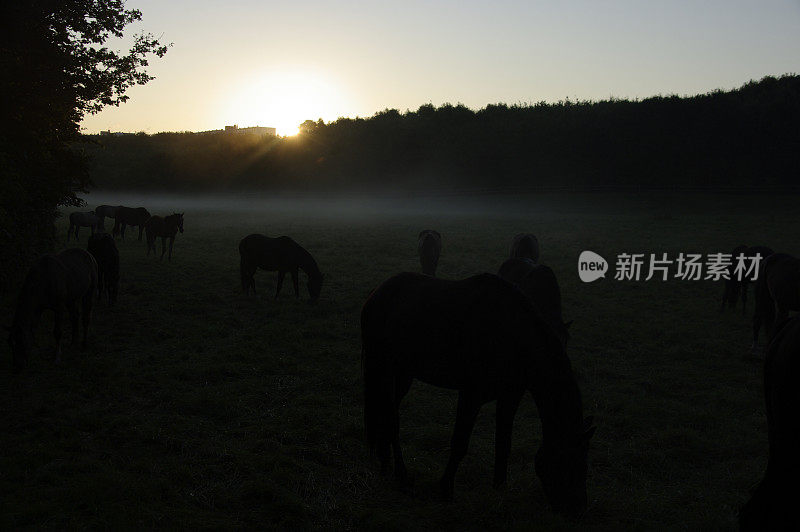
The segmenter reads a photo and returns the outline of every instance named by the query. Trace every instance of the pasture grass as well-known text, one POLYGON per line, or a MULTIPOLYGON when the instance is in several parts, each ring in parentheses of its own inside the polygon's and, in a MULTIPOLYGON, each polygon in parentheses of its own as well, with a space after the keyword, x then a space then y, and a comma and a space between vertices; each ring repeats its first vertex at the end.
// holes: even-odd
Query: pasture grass
MULTIPOLYGON (((122 266, 119 305, 96 304, 87 351, 67 347, 62 364, 54 364, 49 313, 37 331, 38 348, 24 374, 12 375, 8 348, 0 351, 0 527, 91 528, 106 527, 408 529, 595 529, 734 528, 737 511, 766 466, 767 442, 761 385, 761 360, 749 355, 750 323, 740 311, 720 313, 721 283, 676 281, 616 282, 612 277, 585 285, 577 278, 577 254, 588 248, 612 262, 620 252, 728 252, 739 243, 769 245, 778 251, 795 252, 798 217, 793 197, 689 196, 652 195, 635 198, 601 195, 529 198, 506 209, 490 196, 482 208, 441 210, 432 203, 409 214, 393 209, 369 214, 308 209, 217 211, 186 207, 186 233, 177 235, 172 263, 145 256, 145 244, 130 237, 119 245, 122 266), (363 441, 359 311, 369 292, 394 273, 419 270, 415 237, 422 228, 436 228, 444 237, 439 276, 453 279, 499 268, 515 232, 533 232, 540 238, 542 262, 554 268, 562 289, 565 319, 575 319, 568 351, 583 393, 586 415, 594 415, 598 427, 589 456, 589 510, 581 522, 567 522, 549 511, 532 462, 541 437, 535 406, 526 396, 515 420, 508 486, 496 491, 491 486, 494 445, 494 404, 484 406, 456 480, 454 501, 440 501, 436 485, 446 463, 457 394, 415 382, 401 409, 401 439, 414 487, 405 492, 379 475, 363 441), (308 305, 305 277, 301 275, 301 300, 295 300, 288 277, 279 300, 273 300, 276 273, 257 272, 258 297, 242 297, 239 286, 237 241, 251 232, 291 236, 314 255, 326 277, 319 305, 308 305)), ((10 324, 15 294, 4 294, 1 309, 10 324)), ((67 234, 63 218, 58 235, 67 234)))

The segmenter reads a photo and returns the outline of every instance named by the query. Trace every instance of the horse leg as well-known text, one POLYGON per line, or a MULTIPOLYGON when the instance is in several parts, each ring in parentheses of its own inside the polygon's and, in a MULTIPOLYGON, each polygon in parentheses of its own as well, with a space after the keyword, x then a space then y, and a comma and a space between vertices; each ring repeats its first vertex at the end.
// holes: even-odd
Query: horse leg
POLYGON ((55 360, 57 363, 61 362, 61 342, 62 334, 63 314, 62 309, 56 308, 54 311, 54 331, 53 331, 56 347, 55 356, 55 360))
POLYGON ((72 332, 72 344, 75 345, 78 340, 79 326, 79 322, 78 303, 76 302, 71 304, 68 309, 72 332))
POLYGON ((455 474, 460 462, 466 454, 471 433, 481 404, 474 392, 462 390, 459 394, 455 427, 451 442, 451 448, 450 457, 440 484, 442 496, 447 499, 452 499, 455 474))
POLYGON ((161 237, 162 245, 162 250, 160 258, 160 260, 163 260, 163 257, 166 252, 166 239, 165 237, 161 237))
POLYGON ((139 230, 138 241, 141 241, 144 228, 144 224, 140 224, 138 227, 139 230))
POLYGON ((513 422, 517 409, 524 393, 524 390, 506 394, 499 397, 496 404, 496 424, 495 457, 494 487, 497 488, 505 484, 507 479, 508 465, 508 461, 510 453, 513 422))
POLYGON ((411 377, 403 376, 398 376, 395 380, 395 403, 392 412, 392 418, 390 424, 390 439, 394 457, 394 470, 395 478, 403 485, 408 485, 408 480, 407 471, 403 459, 399 439, 399 406, 402 400, 408 392, 413 380, 411 377))
POLYGON ((296 298, 299 298, 299 287, 298 274, 298 270, 299 269, 295 268, 291 271, 292 280, 295 294, 296 298))
POLYGON ((120 234, 123 241, 124 241, 125 230, 126 228, 126 223, 123 222, 120 227, 120 234))
POLYGON ((73 226, 74 227, 72 223, 71 222, 67 233, 67 242, 69 242, 71 234, 73 230, 73 226))
POLYGON ((284 271, 279 271, 278 276, 277 286, 276 288, 275 299, 277 299, 282 286, 283 280, 286 272, 284 271))
POLYGON ((249 290, 251 286, 255 295, 254 275, 257 268, 251 265, 242 257, 240 260, 240 273, 242 288, 245 295, 249 295, 249 290))
POLYGON ((81 346, 82 350, 86 350, 87 344, 88 330, 90 322, 93 303, 92 294, 93 290, 89 290, 85 296, 83 297, 81 311, 82 309, 82 315, 83 337, 81 346))
POLYGON ((170 237, 169 244, 169 252, 168 259, 171 263, 171 257, 174 241, 175 238, 174 235, 170 237))

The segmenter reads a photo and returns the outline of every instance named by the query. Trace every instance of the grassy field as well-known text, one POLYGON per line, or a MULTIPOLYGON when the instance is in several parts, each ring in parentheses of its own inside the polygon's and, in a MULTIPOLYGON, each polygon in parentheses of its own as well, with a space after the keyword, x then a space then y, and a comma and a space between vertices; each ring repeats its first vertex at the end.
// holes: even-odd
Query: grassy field
MULTIPOLYGON (((118 241, 122 267, 119 305, 96 304, 88 350, 67 349, 61 365, 54 364, 49 313, 36 332, 39 348, 22 375, 12 375, 8 348, 0 352, 0 527, 94 528, 98 527, 476 529, 723 529, 736 527, 736 513, 766 466, 766 425, 761 394, 761 360, 749 354, 750 323, 739 310, 720 314, 721 283, 677 281, 617 282, 612 277, 585 285, 577 278, 577 254, 588 248, 612 261, 620 252, 728 252, 739 243, 768 245, 779 251, 795 252, 800 218, 794 197, 643 196, 636 199, 599 195, 574 197, 452 199, 329 207, 323 202, 249 202, 243 210, 234 202, 218 210, 177 198, 162 200, 151 213, 186 210, 186 234, 178 235, 171 264, 146 257, 144 242, 118 241), (459 474, 451 504, 437 498, 437 482, 445 465, 455 413, 456 393, 415 383, 401 408, 401 438, 414 486, 407 494, 379 475, 363 441, 359 311, 369 292, 393 273, 419 270, 415 237, 422 228, 436 228, 444 237, 439 276, 454 279, 499 268, 515 232, 533 232, 541 239, 541 261, 556 271, 564 299, 564 319, 575 319, 568 351, 583 393, 586 415, 594 415, 598 429, 589 454, 589 511, 580 523, 566 521, 550 513, 532 464, 541 433, 534 403, 526 397, 515 420, 508 487, 492 489, 494 405, 483 408, 459 474), (258 272, 256 298, 240 295, 237 241, 251 232, 292 236, 313 254, 327 277, 319 304, 309 305, 302 275, 302 300, 294 300, 290 281, 277 301, 272 299, 277 274, 258 272)), ((2 311, 9 325, 15 294, 3 294, 2 311)))

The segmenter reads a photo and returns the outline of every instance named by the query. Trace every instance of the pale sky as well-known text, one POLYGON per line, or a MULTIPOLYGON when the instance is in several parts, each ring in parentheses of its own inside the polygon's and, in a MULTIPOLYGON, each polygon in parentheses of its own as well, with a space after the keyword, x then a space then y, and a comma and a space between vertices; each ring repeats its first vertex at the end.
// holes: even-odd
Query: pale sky
POLYGON ((626 1, 583 0, 579 1, 353 1, 196 1, 128 0, 126 7, 141 9, 144 19, 131 30, 150 32, 174 44, 163 59, 153 59, 148 71, 158 79, 129 91, 130 101, 117 108, 109 108, 83 121, 84 131, 198 131, 222 128, 226 125, 278 127, 278 134, 292 134, 304 119, 369 116, 383 109, 415 110, 422 104, 462 103, 476 110, 499 101, 510 104, 571 99, 641 98, 661 94, 692 95, 718 89, 730 89, 766 75, 800 73, 800 0, 626 1))

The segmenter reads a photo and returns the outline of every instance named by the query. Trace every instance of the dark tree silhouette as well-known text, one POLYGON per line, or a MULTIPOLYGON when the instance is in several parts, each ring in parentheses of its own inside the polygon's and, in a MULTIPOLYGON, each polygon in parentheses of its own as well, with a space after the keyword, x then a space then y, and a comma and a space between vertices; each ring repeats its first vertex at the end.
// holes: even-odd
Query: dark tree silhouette
POLYGON ((369 118, 342 118, 330 123, 306 120, 296 137, 263 138, 217 133, 167 133, 150 136, 99 137, 93 152, 98 162, 92 175, 99 187, 123 189, 295 189, 337 190, 342 189, 454 189, 474 191, 562 188, 572 189, 657 188, 699 189, 736 187, 765 190, 800 186, 800 76, 786 75, 748 83, 735 90, 686 97, 658 96, 638 101, 612 99, 595 102, 563 102, 519 105, 493 104, 476 111, 461 105, 424 105, 414 112, 386 109, 369 118))
POLYGON ((150 55, 163 56, 168 48, 150 34, 135 35, 131 49, 124 52, 113 51, 106 46, 108 39, 122 37, 126 26, 142 18, 139 10, 125 10, 122 0, 34 0, 23 2, 6 2, 0 9, 0 19, 3 23, 0 45, 0 98, 3 108, 0 132, 0 245, 5 277, 0 280, 0 285, 7 283, 19 266, 27 262, 31 253, 46 248, 53 235, 53 225, 59 205, 80 205, 77 193, 86 190, 90 183, 86 156, 70 143, 80 140, 79 123, 87 113, 95 113, 109 105, 118 105, 128 99, 125 93, 132 86, 146 83, 152 79, 145 71, 150 55))

